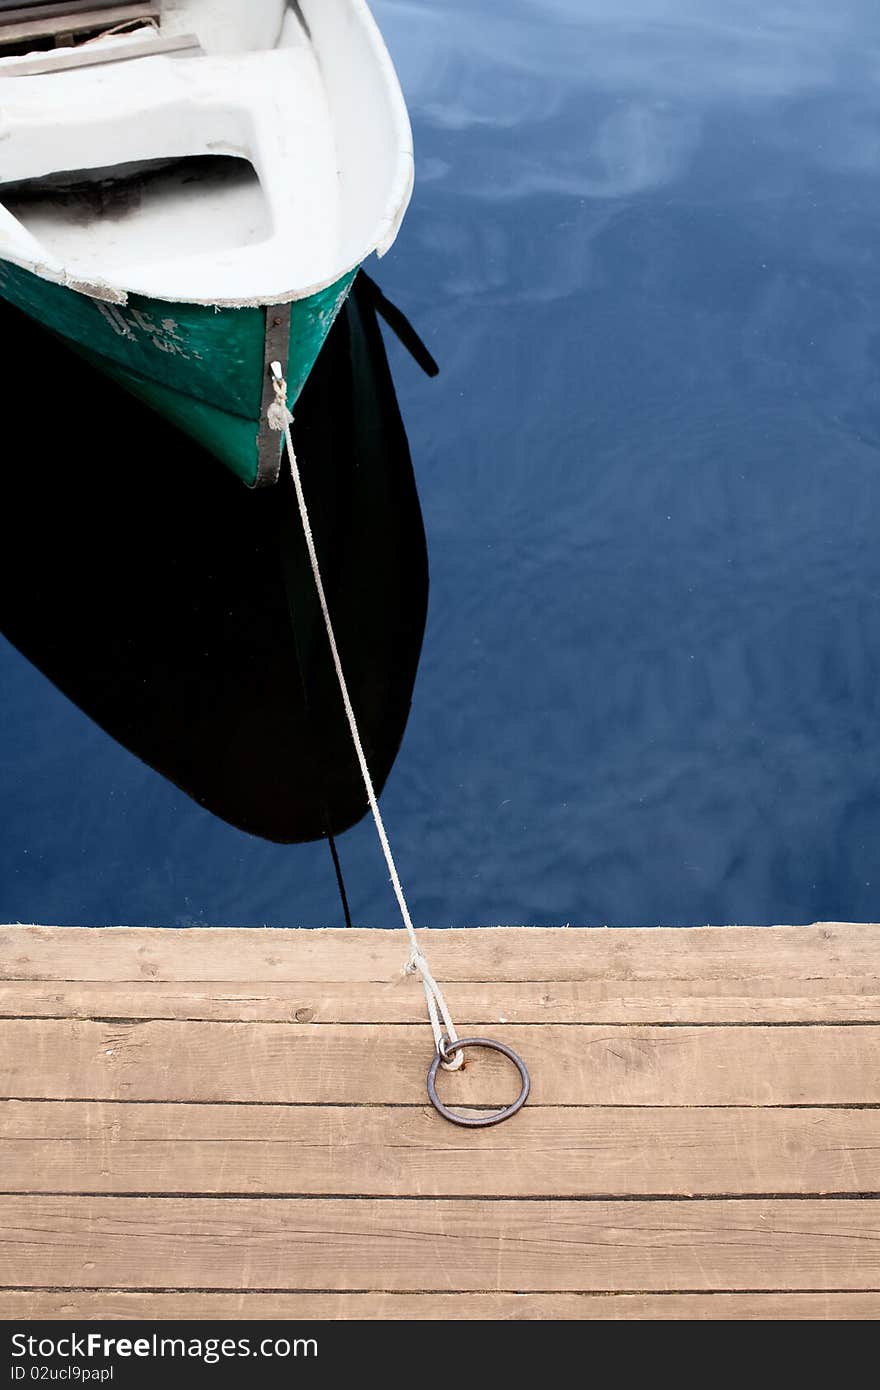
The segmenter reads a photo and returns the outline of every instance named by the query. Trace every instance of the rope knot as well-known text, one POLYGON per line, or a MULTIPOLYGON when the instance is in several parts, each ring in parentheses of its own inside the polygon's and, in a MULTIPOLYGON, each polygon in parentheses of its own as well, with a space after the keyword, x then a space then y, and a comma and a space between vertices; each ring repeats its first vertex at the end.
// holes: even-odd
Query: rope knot
POLYGON ((446 1043, 455 1043, 459 1036, 442 992, 431 972, 426 958, 418 946, 413 945, 404 973, 420 974, 436 1048, 441 1058, 441 1066, 446 1071, 458 1071, 464 1065, 464 1052, 459 1050, 450 1060, 445 1054, 446 1043), (441 1025, 441 1016, 445 1030, 441 1025))
POLYGON ((423 954, 417 950, 413 950, 404 968, 405 974, 423 974, 427 967, 427 961, 423 954))
POLYGON ((287 385, 283 376, 273 377, 273 387, 276 399, 267 407, 267 422, 270 428, 283 433, 287 426, 293 422, 293 416, 287 406, 287 385))

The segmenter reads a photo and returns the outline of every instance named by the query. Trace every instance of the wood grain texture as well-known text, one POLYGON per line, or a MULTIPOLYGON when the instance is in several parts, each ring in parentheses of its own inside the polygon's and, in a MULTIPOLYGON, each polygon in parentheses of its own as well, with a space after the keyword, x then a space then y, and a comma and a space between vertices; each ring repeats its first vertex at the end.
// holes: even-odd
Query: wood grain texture
POLYGON ((430 1107, 401 1108, 135 1104, 7 1101, 0 1104, 0 1189, 8 1193, 442 1196, 601 1196, 880 1193, 880 1110, 528 1108, 510 1125, 467 1134, 438 1122, 430 1107))
MULTIPOLYGON (((756 975, 775 980, 781 997, 786 995, 784 980, 860 978, 880 994, 880 925, 825 923, 806 927, 642 928, 501 928, 421 930, 418 934, 437 978, 443 981, 500 981, 729 980, 756 975)), ((399 977, 408 954, 402 931, 368 930, 195 929, 0 927, 0 980, 77 980, 295 982, 391 981, 399 977)))
MULTIPOLYGON (((422 1104, 432 1043, 428 1026, 357 1026, 189 1022, 99 1023, 85 1021, 0 1019, 0 1096, 22 1099, 91 1099, 332 1104, 422 1104)), ((880 1104, 880 1026, 693 1027, 507 1026, 498 1035, 523 1054, 533 1077, 531 1105, 779 1105, 880 1104)), ((516 1074, 510 1064, 494 1054, 474 1052, 462 1072, 443 1077, 442 1090, 447 1103, 473 1105, 506 1104, 518 1091, 516 1074)))
MULTIPOLYGON (((696 1023, 880 1022, 880 982, 854 977, 781 981, 753 974, 728 980, 612 980, 516 982, 454 982, 443 989, 453 1014, 460 1024, 494 1028, 509 1023, 696 1023)), ((417 980, 403 975, 390 982, 366 981, 356 985, 333 982, 277 983, 126 981, 0 981, 0 1017, 35 1017, 96 1019, 348 1023, 423 1023, 425 997, 417 980)))
MULTIPOLYGON (((808 928, 468 930, 421 934, 461 1027, 504 1039, 523 1053, 533 1073, 533 1099, 509 1125, 472 1133, 448 1126, 425 1103, 425 1074, 432 1050, 419 983, 400 971, 405 954, 400 932, 0 928, 0 1316, 29 1318, 616 1319, 875 1319, 880 1309, 880 927, 819 924, 808 928)), ((499 1058, 473 1053, 463 1074, 443 1077, 442 1091, 453 1105, 488 1105, 512 1098, 516 1078, 499 1058)))
POLYGON ((381 1280, 382 1291, 686 1292, 720 1290, 875 1290, 880 1287, 880 1201, 870 1199, 650 1201, 314 1199, 164 1198, 8 1196, 0 1199, 0 1287, 83 1288, 375 1291, 381 1280))
POLYGON ((448 1322, 471 1320, 874 1320, 880 1317, 880 1292, 659 1294, 468 1294, 440 1292, 425 1294, 349 1293, 140 1293, 83 1290, 56 1292, 0 1290, 0 1318, 11 1320, 35 1319, 100 1321, 127 1320, 178 1320, 183 1314, 190 1319, 373 1320, 434 1320, 448 1322))

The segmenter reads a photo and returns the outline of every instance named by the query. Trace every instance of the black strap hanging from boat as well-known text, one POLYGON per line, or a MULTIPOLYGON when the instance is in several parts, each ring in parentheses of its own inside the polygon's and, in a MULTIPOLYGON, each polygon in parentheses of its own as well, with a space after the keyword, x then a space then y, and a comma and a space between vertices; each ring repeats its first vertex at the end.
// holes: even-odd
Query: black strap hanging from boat
POLYGON ((416 362, 430 378, 439 374, 439 366, 422 340, 405 315, 384 294, 377 285, 362 269, 359 275, 359 283, 366 293, 376 311, 384 320, 416 362))

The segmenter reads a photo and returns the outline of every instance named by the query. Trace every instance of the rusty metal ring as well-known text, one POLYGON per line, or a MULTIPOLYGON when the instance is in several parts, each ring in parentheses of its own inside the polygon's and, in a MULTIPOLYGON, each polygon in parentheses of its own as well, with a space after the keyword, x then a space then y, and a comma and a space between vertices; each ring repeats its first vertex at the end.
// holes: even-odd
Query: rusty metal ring
POLYGON ((527 1101, 530 1090, 530 1077, 524 1062, 513 1050, 504 1044, 491 1039, 479 1037, 465 1037, 452 1042, 444 1039, 442 1049, 438 1048, 428 1072, 427 1081, 428 1095, 434 1107, 443 1118, 457 1125, 472 1128, 486 1127, 500 1123, 517 1113, 527 1101), (457 1114, 441 1101, 436 1090, 436 1079, 441 1060, 448 1060, 466 1047, 476 1047, 497 1051, 509 1059, 518 1070, 522 1083, 520 1093, 516 1100, 503 1109, 485 1116, 467 1117, 457 1114))

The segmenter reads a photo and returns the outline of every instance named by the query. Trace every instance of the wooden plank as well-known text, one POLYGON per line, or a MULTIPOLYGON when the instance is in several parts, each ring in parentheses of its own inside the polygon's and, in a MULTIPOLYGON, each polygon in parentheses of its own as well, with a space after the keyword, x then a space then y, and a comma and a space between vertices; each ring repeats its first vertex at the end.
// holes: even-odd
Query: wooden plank
MULTIPOLYGON (((89 12, 118 8, 119 0, 0 0, 0 23, 16 21, 22 19, 57 17, 84 11, 89 12)), ((161 7, 158 2, 154 7, 157 15, 161 7)))
POLYGON ((161 9, 158 5, 147 3, 116 4, 97 7, 93 4, 86 6, 70 3, 63 6, 51 6, 51 12, 42 17, 35 15, 19 18, 14 11, 0 22, 0 44, 6 46, 43 38, 52 38, 58 33, 70 34, 83 33, 132 21, 158 18, 161 9))
MULTIPOLYGON (((427 1026, 363 1026, 192 1022, 98 1023, 75 1020, 6 1020, 0 1021, 0 1096, 6 1098, 281 1102, 315 1104, 422 1104, 433 1044, 427 1026)), ((516 1026, 501 1029, 502 1039, 522 1053, 533 1075, 532 1105, 880 1105, 879 1029, 876 1025, 715 1027, 516 1026)), ((449 1104, 480 1105, 507 1103, 517 1091, 514 1068, 495 1054, 474 1052, 463 1072, 442 1076, 441 1091, 449 1104)))
MULTIPOLYGON (((826 923, 802 927, 648 928, 644 929, 560 928, 501 928, 422 931, 418 934, 438 979, 483 981, 702 980, 752 978, 759 959, 761 977, 777 980, 780 995, 785 996, 784 980, 878 979, 880 972, 880 925, 826 923)), ((88 928, 0 927, 0 980, 104 980, 352 982, 366 980, 389 981, 398 977, 408 954, 402 931, 350 930, 88 928)))
POLYGON ((88 44, 73 50, 65 48, 60 50, 4 60, 0 67, 0 78, 36 75, 122 62, 164 54, 201 52, 201 43, 196 35, 163 36, 156 35, 149 40, 133 40, 127 43, 115 42, 111 45, 88 44))
MULTIPOLYGON (((784 982, 757 976, 727 981, 675 980, 515 982, 452 982, 444 992, 459 1025, 496 1026, 506 1023, 699 1023, 880 1022, 880 981, 843 977, 831 983, 823 979, 784 982)), ((41 1017, 93 1019, 243 1021, 338 1023, 422 1023, 425 1015, 424 993, 415 978, 402 976, 394 982, 330 983, 151 982, 0 982, 0 1017, 41 1017)))
POLYGON ((880 1193, 880 1110, 527 1108, 513 1125, 463 1135, 451 1126, 437 1126, 432 1110, 424 1108, 133 1105, 102 1103, 6 1101, 0 1104, 0 1189, 8 1193, 443 1196, 601 1196, 880 1193))
POLYGON ((516 1201, 336 1199, 79 1198, 9 1196, 0 1199, 0 1286, 10 1288, 195 1289, 369 1291, 412 1292, 443 1291, 633 1292, 877 1290, 880 1286, 880 1202, 874 1200, 516 1201))
POLYGON ((876 1320, 880 1315, 880 1292, 660 1294, 464 1294, 443 1292, 423 1294, 220 1293, 175 1292, 158 1294, 79 1290, 62 1292, 0 1291, 0 1318, 7 1320, 208 1320, 438 1320, 446 1322, 518 1320, 876 1320))

